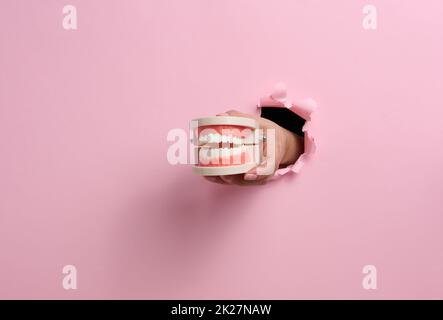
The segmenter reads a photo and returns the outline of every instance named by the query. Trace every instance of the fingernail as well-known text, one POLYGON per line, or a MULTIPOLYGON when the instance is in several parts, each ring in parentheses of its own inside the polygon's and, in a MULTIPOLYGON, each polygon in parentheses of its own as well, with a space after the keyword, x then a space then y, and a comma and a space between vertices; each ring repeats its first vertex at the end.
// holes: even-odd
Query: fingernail
POLYGON ((244 179, 247 180, 252 181, 250 180, 255 180, 257 179, 257 175, 256 174, 248 173, 249 174, 245 174, 244 179))
POLYGON ((217 116, 229 116, 229 114, 227 113, 221 113, 217 114, 217 116))

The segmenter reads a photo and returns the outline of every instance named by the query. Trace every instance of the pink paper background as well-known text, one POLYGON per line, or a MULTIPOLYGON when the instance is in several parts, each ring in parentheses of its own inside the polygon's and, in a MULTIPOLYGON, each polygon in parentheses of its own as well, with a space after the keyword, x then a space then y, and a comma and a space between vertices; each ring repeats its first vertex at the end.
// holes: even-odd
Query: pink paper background
POLYGON ((366 298, 443 298, 443 1, 372 0, 378 11, 378 30, 366 31, 362 27, 364 1, 277 0, 73 1, 1 0, 0 11, 0 298, 366 298), (312 124, 319 151, 297 177, 285 177, 262 188, 225 187, 206 182, 185 166, 172 166, 166 161, 167 133, 171 128, 187 128, 189 119, 216 114, 234 107, 245 112, 255 112, 256 101, 279 81, 286 82, 290 98, 314 97, 320 106, 312 124), (67 31, 62 28, 62 8, 66 3, 77 6, 78 31, 67 31), (378 290, 362 289, 362 267, 368 263, 378 267, 378 290), (62 267, 73 263, 78 269, 78 290, 62 289, 62 267))

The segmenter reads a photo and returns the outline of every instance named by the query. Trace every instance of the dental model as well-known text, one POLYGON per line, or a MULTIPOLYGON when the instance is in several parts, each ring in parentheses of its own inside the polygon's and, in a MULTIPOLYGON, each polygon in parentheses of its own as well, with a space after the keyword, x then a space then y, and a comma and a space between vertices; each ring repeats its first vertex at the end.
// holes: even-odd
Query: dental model
POLYGON ((196 163, 193 167, 193 171, 198 174, 207 176, 218 175, 228 175, 244 173, 248 171, 260 163, 261 147, 259 141, 259 127, 257 123, 254 119, 241 117, 229 116, 218 116, 196 119, 191 122, 192 143, 194 143, 196 163))

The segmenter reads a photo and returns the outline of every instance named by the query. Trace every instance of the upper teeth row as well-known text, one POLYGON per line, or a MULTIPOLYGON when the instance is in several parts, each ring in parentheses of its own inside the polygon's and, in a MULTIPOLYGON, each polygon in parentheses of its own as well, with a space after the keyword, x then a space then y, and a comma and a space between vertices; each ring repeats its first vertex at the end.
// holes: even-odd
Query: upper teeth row
POLYGON ((224 143, 241 144, 243 143, 243 139, 239 137, 229 136, 225 135, 221 135, 217 133, 210 133, 208 134, 199 136, 199 142, 202 143, 224 143))

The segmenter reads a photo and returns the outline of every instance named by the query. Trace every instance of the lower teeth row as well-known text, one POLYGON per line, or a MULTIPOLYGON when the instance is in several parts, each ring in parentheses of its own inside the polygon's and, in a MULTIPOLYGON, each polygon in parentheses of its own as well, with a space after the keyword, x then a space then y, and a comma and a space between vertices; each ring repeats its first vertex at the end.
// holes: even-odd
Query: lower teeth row
POLYGON ((219 158, 219 157, 223 158, 233 156, 237 156, 241 155, 242 152, 253 151, 247 149, 252 149, 252 146, 241 146, 243 147, 225 148, 200 148, 199 155, 199 159, 202 160, 207 160, 213 158, 219 158))

